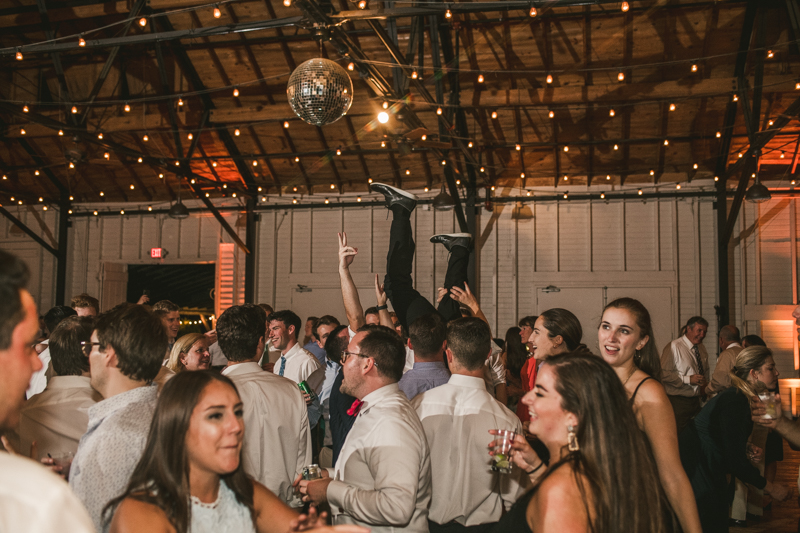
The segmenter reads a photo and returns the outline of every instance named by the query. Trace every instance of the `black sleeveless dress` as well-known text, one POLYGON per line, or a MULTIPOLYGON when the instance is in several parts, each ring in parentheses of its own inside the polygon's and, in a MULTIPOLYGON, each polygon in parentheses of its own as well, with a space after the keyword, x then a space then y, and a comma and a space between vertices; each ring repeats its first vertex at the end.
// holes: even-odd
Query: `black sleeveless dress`
POLYGON ((522 496, 501 519, 495 527, 492 533, 532 533, 526 519, 527 508, 535 492, 534 488, 522 496))

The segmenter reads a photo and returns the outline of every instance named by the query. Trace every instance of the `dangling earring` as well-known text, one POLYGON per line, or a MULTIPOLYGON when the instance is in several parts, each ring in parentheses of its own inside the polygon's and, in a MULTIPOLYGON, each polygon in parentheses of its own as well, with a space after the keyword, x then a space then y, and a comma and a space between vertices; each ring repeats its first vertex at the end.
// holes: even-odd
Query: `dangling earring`
POLYGON ((570 452, 575 452, 579 450, 579 445, 576 434, 573 427, 570 423, 568 426, 568 448, 570 452))

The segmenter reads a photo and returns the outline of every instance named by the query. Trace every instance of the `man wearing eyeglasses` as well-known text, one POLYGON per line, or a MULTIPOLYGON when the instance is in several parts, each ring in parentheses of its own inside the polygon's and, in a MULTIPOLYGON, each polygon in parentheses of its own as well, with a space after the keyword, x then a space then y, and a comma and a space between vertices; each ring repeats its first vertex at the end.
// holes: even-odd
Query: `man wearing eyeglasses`
POLYGON ((124 491, 144 449, 157 399, 157 388, 152 382, 159 372, 167 344, 167 333, 158 316, 141 305, 123 304, 100 316, 91 335, 89 358, 92 385, 105 399, 89 408, 89 428, 81 439, 70 472, 70 485, 88 510, 98 532, 107 531, 111 519, 103 520, 102 511, 108 502, 124 491))
POLYGON ((356 420, 346 439, 333 469, 324 470, 322 479, 310 481, 298 479, 294 481, 305 501, 330 503, 335 524, 353 524, 369 527, 373 533, 403 532, 428 533, 427 517, 431 494, 431 469, 429 451, 422 424, 405 395, 398 386, 405 362, 405 350, 402 340, 389 328, 382 326, 366 326, 352 339, 341 359, 344 375, 341 392, 352 395, 361 401, 352 408, 359 410, 356 420))

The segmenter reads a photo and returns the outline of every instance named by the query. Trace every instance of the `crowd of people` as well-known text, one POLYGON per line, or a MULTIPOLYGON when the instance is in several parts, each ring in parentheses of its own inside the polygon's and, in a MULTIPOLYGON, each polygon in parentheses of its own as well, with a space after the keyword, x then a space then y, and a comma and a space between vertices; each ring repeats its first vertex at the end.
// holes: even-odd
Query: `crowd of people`
POLYGON ((761 401, 778 388, 773 355, 758 337, 740 339, 737 327, 725 326, 719 332, 720 353, 712 375, 704 342, 709 322, 692 316, 679 336, 659 350, 648 310, 636 299, 620 298, 603 308, 595 342, 570 310, 557 308, 522 318, 502 336, 492 329, 467 281, 467 267, 473 246, 470 234, 433 235, 449 252, 447 274, 434 303, 414 289, 412 270, 415 246, 410 220, 417 198, 402 189, 374 183, 392 214, 386 277, 375 279, 375 303, 365 311, 349 270, 359 251, 339 233, 339 272, 346 322, 326 313, 303 321, 296 313, 262 304, 233 305, 219 316, 213 331, 180 335, 180 308, 170 301, 123 303, 101 313, 97 299, 84 294, 46 312, 41 322, 27 285, 28 268, 19 258, 0 250, 0 428, 6 453, 0 453, 0 532, 286 532, 290 531, 456 533, 583 531, 606 532, 719 532, 747 520, 753 492, 782 502, 789 489, 775 482, 775 465, 781 458, 781 437, 800 445, 800 426, 781 416, 780 405, 761 401))

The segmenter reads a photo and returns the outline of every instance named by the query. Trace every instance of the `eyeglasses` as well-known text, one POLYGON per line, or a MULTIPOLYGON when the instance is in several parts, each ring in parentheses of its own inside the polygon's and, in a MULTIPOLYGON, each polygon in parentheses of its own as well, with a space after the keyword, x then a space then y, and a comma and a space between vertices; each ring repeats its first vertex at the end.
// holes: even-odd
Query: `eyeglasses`
MULTIPOLYGON (((341 363, 343 365, 344 365, 349 357, 350 356, 356 356, 364 358, 370 358, 370 356, 364 355, 363 355, 359 353, 350 352, 346 350, 342 352, 341 363)), ((373 363, 375 367, 379 367, 378 366, 377 362, 376 362, 373 357, 373 363)))
POLYGON ((80 343, 85 354, 88 357, 92 349, 92 346, 101 346, 101 342, 82 341, 80 343))

